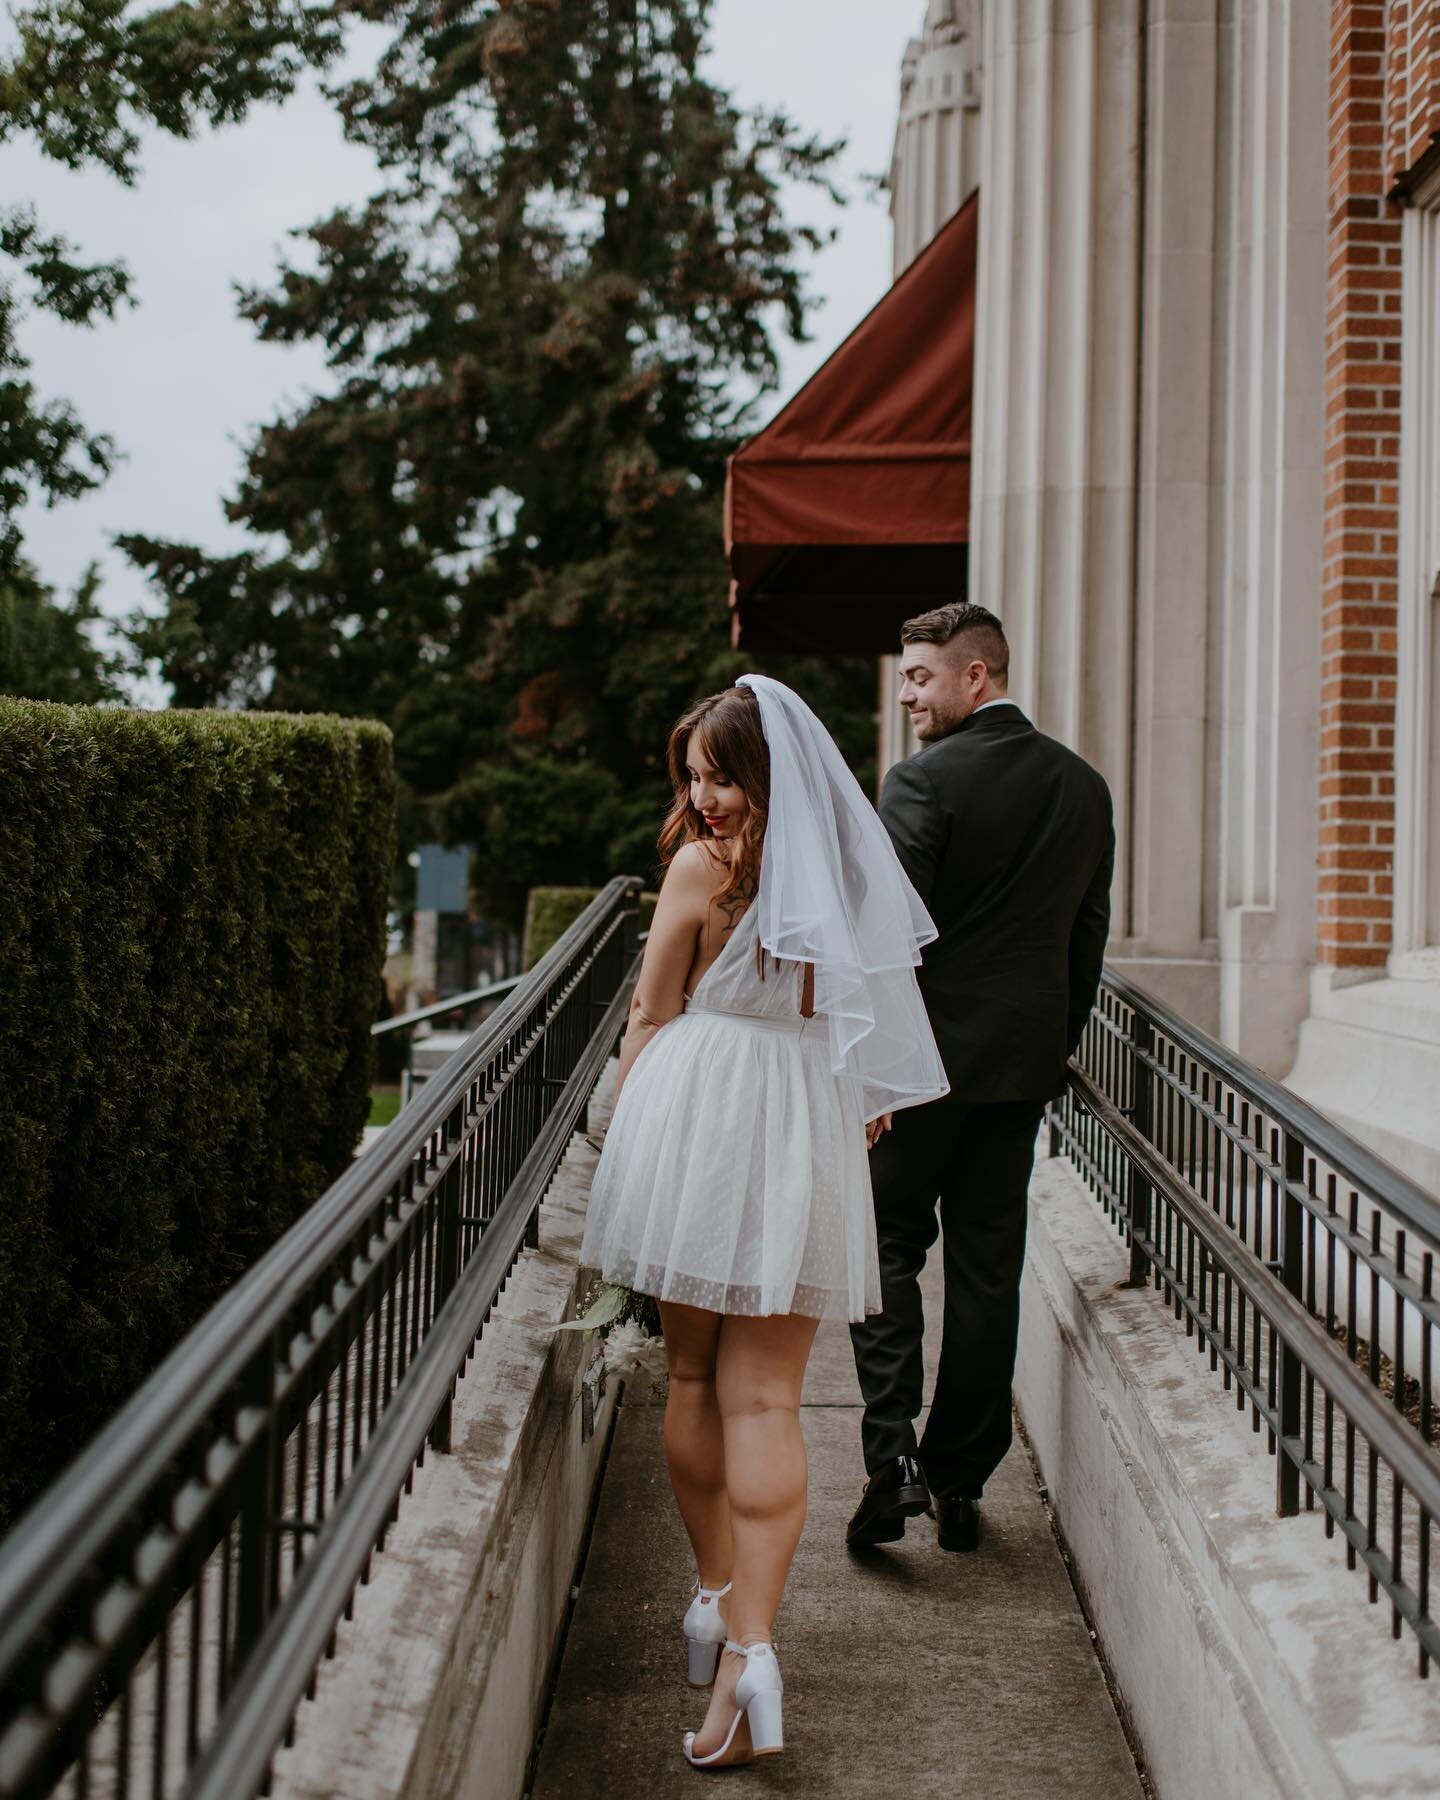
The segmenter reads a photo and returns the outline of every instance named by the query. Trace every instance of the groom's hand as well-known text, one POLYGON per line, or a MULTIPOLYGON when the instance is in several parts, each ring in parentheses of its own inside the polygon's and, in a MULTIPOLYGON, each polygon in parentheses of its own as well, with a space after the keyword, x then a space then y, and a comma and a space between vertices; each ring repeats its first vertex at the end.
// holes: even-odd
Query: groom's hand
POLYGON ((887 1112, 868 1124, 866 1128, 866 1134, 867 1148, 873 1148, 881 1135, 892 1128, 892 1114, 887 1112))

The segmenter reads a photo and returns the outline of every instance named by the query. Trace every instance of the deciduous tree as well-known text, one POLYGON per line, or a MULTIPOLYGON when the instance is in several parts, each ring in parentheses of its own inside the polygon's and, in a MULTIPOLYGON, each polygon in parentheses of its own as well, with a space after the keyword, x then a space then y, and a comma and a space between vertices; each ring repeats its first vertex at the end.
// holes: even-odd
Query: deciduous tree
MULTIPOLYGON (((42 0, 14 14, 12 52, 0 58, 0 145, 23 137, 68 168, 99 164, 125 185, 137 180, 141 130, 148 126, 188 138, 202 121, 218 125, 238 120, 256 102, 288 95, 305 65, 326 63, 341 47, 335 8, 292 0, 203 0, 136 10, 125 0, 42 0)), ((73 244, 46 229, 31 206, 13 199, 0 202, 0 582, 26 582, 17 512, 31 495, 53 505, 99 486, 112 467, 118 448, 108 435, 91 432, 65 398, 41 396, 29 379, 22 330, 26 313, 42 310, 77 328, 108 319, 135 300, 129 273, 121 262, 88 263, 73 244)))

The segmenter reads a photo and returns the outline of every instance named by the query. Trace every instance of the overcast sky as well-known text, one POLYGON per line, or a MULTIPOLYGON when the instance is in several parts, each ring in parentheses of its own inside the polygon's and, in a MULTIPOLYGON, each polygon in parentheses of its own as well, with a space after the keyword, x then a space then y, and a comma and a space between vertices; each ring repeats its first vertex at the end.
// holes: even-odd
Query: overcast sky
MULTIPOLYGON (((369 154, 343 142, 334 113, 312 83, 284 107, 260 109, 246 124, 183 144, 156 135, 146 143, 139 182, 128 190, 97 170, 76 176, 46 162, 24 145, 0 148, 5 199, 34 201, 44 227, 70 237, 86 259, 120 258, 132 269, 139 305, 115 323, 77 331, 39 317, 22 324, 22 339, 40 395, 70 398, 89 428, 110 432, 126 458, 96 495, 50 510, 31 505, 22 520, 29 553, 46 581, 68 591, 92 558, 103 563, 105 611, 126 613, 145 597, 143 581, 108 545, 113 534, 132 530, 223 549, 244 539, 223 517, 220 503, 234 490, 250 429, 330 382, 318 350, 261 345, 236 313, 232 284, 268 285, 287 235, 339 205, 363 201, 377 184, 369 154)), ((811 264, 813 342, 785 346, 781 403, 847 333, 890 283, 890 229, 884 202, 864 197, 861 180, 888 167, 904 42, 922 26, 922 0, 715 0, 711 74, 743 103, 780 104, 805 128, 849 138, 842 179, 856 196, 838 219, 840 237, 811 264)), ((813 197, 795 206, 796 216, 818 216, 813 197)))

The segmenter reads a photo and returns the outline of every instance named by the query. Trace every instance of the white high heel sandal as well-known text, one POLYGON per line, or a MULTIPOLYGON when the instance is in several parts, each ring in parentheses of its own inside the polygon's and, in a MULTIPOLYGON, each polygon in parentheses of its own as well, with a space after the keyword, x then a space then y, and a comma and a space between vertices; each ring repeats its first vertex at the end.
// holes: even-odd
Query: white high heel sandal
POLYGON ((689 1686, 705 1689, 713 1682, 721 1649, 727 1639, 727 1629, 718 1607, 718 1601, 731 1591, 731 1584, 727 1582, 722 1588, 706 1589, 697 1580, 692 1601, 682 1623, 687 1645, 689 1686))
POLYGON ((700 1758, 693 1755, 694 1732, 685 1733, 682 1748, 687 1761, 695 1768, 729 1766, 750 1760, 751 1756, 775 1755, 783 1751, 782 1679, 773 1643, 762 1642, 746 1646, 729 1640, 724 1649, 746 1658, 746 1667, 738 1679, 735 1695, 737 1710, 724 1742, 714 1751, 700 1758), (747 1721, 750 1743, 749 1752, 732 1753, 738 1727, 743 1717, 747 1721))

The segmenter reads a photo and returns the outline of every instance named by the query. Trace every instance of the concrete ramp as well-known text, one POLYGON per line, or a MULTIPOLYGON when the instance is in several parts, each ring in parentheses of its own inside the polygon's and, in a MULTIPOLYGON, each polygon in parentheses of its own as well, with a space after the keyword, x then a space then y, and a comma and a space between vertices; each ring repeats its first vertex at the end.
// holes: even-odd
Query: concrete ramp
MULTIPOLYGON (((942 1553, 928 1518, 912 1521, 902 1544, 854 1558, 844 1549, 844 1528, 863 1487, 857 1390, 847 1333, 827 1326, 818 1341, 807 1384, 804 1426, 811 1462, 810 1513, 776 1635, 786 1680, 786 1754, 733 1776, 746 1790, 890 1800, 964 1796, 966 1800, 1122 1800, 1143 1790, 1055 1540, 1028 1455, 1018 1442, 986 1495, 984 1542, 975 1556, 942 1553)), ((663 1467, 660 1407, 632 1388, 620 1409, 591 1544, 531 1790, 535 1800, 612 1800, 615 1795, 694 1796, 707 1780, 682 1763, 680 1735, 703 1720, 704 1698, 685 1686, 680 1625, 694 1571, 663 1467)), ((926 1303, 938 1326, 938 1293, 931 1286, 926 1303)))

